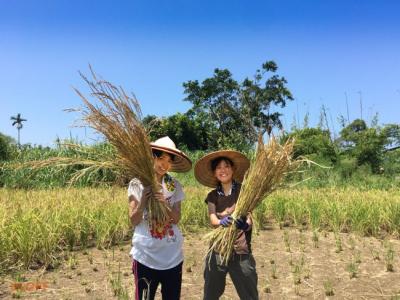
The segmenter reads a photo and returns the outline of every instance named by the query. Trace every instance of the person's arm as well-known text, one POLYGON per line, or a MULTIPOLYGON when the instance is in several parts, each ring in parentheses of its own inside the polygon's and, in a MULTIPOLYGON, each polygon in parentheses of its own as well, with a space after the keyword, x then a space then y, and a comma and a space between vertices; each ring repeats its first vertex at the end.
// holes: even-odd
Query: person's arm
POLYGON ((167 207, 168 213, 171 218, 172 222, 172 223, 177 224, 179 223, 181 216, 181 201, 174 203, 171 210, 169 210, 169 207, 167 207))
POLYGON ((215 204, 209 201, 208 202, 208 208, 210 223, 211 226, 215 227, 222 226, 226 227, 230 225, 232 223, 232 219, 230 215, 225 215, 223 218, 219 219, 217 215, 216 210, 215 204))
POLYGON ((217 212, 216 214, 219 219, 221 219, 232 214, 233 212, 233 208, 226 208, 223 212, 219 213, 217 212))
POLYGON ((246 219, 247 223, 251 226, 250 227, 253 225, 252 216, 250 212, 247 216, 247 221, 246 219))
POLYGON ((249 226, 247 229, 247 231, 251 230, 252 228, 253 223, 252 218, 251 212, 250 214, 249 212, 246 218, 246 222, 249 226))
POLYGON ((214 227, 218 227, 220 224, 219 225, 220 220, 218 218, 216 214, 215 204, 210 202, 208 202, 208 208, 210 223, 210 225, 214 227))
POLYGON ((129 218, 131 222, 132 225, 135 226, 141 222, 143 218, 143 212, 146 207, 148 199, 149 198, 151 193, 151 187, 147 187, 143 189, 142 196, 139 202, 135 197, 135 196, 131 195, 128 197, 129 201, 129 218))
POLYGON ((169 202, 166 201, 164 196, 162 192, 158 192, 154 194, 154 195, 156 199, 164 204, 167 209, 167 212, 170 218, 171 218, 171 222, 174 224, 178 224, 180 220, 181 214, 181 202, 179 201, 174 203, 172 206, 167 203, 169 202))

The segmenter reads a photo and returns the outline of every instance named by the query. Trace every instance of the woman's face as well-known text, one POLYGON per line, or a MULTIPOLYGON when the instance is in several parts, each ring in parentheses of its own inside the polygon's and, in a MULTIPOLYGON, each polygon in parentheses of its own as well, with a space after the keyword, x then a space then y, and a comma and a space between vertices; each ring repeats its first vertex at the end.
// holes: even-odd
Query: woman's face
POLYGON ((214 174, 218 181, 222 183, 223 184, 230 183, 232 180, 233 173, 233 169, 230 163, 225 161, 226 160, 221 160, 217 166, 214 172, 214 174))
POLYGON ((163 176, 170 170, 172 163, 172 161, 171 156, 163 152, 161 156, 159 157, 154 157, 154 166, 156 174, 162 177, 163 176))

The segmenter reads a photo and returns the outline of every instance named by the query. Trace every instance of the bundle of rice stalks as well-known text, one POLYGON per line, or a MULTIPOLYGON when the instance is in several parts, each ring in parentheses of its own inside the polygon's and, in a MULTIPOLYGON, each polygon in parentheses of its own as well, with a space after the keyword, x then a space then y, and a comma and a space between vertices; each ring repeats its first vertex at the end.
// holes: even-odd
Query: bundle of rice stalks
MULTIPOLYGON (((139 103, 134 95, 127 95, 121 87, 117 88, 109 82, 98 79, 92 70, 93 81, 91 81, 82 74, 81 76, 88 85, 91 91, 91 96, 98 100, 100 106, 93 104, 81 93, 76 88, 75 90, 83 101, 84 107, 80 111, 83 117, 82 119, 87 125, 103 135, 116 149, 116 158, 114 163, 124 178, 138 178, 144 186, 151 186, 153 191, 158 191, 160 187, 156 180, 153 162, 153 157, 147 133, 142 123, 142 115, 139 103)), ((150 225, 156 231, 164 226, 169 220, 166 207, 154 198, 148 200, 148 210, 150 225)))
MULTIPOLYGON (((18 165, 18 169, 29 167, 34 171, 49 167, 58 168, 77 168, 70 182, 71 184, 100 170, 111 172, 121 182, 126 182, 127 179, 138 178, 144 186, 151 186, 153 191, 160 191, 160 186, 156 180, 153 162, 153 157, 147 132, 142 123, 142 115, 139 103, 134 95, 127 95, 121 87, 117 87, 104 80, 98 79, 92 69, 93 82, 80 73, 83 79, 88 85, 91 91, 90 95, 97 100, 97 105, 90 102, 79 90, 74 89, 83 101, 83 108, 69 110, 81 113, 83 123, 103 135, 112 146, 111 151, 104 152, 104 156, 89 152, 84 146, 74 144, 64 145, 77 152, 73 157, 55 157, 43 160, 26 162, 18 165)), ((169 222, 167 208, 153 197, 148 202, 149 226, 157 233, 162 231, 169 222)))
MULTIPOLYGON (((292 156, 294 141, 289 139, 284 145, 280 145, 273 136, 269 141, 268 144, 264 144, 261 135, 258 141, 258 145, 255 159, 248 170, 243 181, 241 191, 232 216, 234 220, 242 216, 246 216, 255 209, 257 205, 271 193, 278 188, 288 171, 293 170, 299 166, 300 161, 293 161, 292 156)), ((227 264, 233 251, 235 241, 237 237, 238 231, 234 225, 229 227, 219 227, 211 232, 208 236, 211 245, 209 251, 213 251, 217 252, 221 255, 223 263, 227 264)))

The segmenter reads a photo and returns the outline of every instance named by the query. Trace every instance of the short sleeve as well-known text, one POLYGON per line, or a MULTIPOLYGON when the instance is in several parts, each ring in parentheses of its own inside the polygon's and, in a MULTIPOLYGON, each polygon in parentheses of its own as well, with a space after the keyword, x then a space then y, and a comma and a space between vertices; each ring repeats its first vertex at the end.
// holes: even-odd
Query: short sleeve
POLYGON ((142 195, 143 190, 144 188, 139 179, 135 178, 131 180, 128 186, 128 197, 133 196, 140 202, 142 195))
POLYGON ((173 197, 174 199, 174 203, 183 201, 185 197, 185 195, 183 191, 182 185, 176 180, 175 181, 175 188, 176 186, 175 192, 173 197))
POLYGON ((215 206, 216 202, 216 198, 214 194, 214 191, 210 191, 212 192, 209 192, 205 200, 205 202, 206 204, 211 203, 213 203, 215 206))

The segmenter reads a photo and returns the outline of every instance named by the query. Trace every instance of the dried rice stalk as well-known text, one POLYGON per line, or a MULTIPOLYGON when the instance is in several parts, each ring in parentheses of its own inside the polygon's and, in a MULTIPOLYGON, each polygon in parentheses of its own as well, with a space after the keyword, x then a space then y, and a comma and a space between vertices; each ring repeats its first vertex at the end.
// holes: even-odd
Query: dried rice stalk
MULTIPOLYGON (((153 157, 147 133, 141 121, 142 115, 139 103, 134 95, 128 96, 121 87, 117 88, 109 82, 97 79, 92 70, 93 81, 88 80, 84 75, 80 74, 91 90, 91 96, 97 99, 101 106, 97 106, 93 104, 81 93, 76 88, 75 90, 83 101, 84 107, 81 111, 84 121, 87 125, 103 135, 117 150, 115 164, 121 172, 125 178, 138 178, 144 186, 151 186, 153 191, 158 191, 160 187, 156 180, 153 162, 153 157)), ((149 220, 153 221, 152 227, 156 224, 159 226, 166 224, 169 220, 166 207, 152 197, 148 203, 149 220)))
MULTIPOLYGON (((292 161, 292 156, 294 141, 289 139, 283 146, 278 143, 274 137, 270 139, 268 144, 264 144, 261 135, 259 138, 256 156, 245 176, 239 197, 236 204, 235 209, 232 215, 233 219, 236 219, 246 215, 254 210, 258 204, 277 188, 282 181, 287 171, 295 169, 299 165, 299 161, 292 161)), ((238 231, 234 225, 227 228, 219 227, 211 232, 208 236, 211 245, 209 251, 217 251, 222 257, 222 263, 227 264, 231 256, 238 231)))
POLYGON ((28 168, 30 169, 29 177, 35 176, 39 170, 44 169, 49 167, 59 169, 59 170, 71 168, 76 168, 68 183, 70 186, 76 183, 81 179, 85 177, 87 178, 101 170, 111 172, 118 179, 122 182, 123 178, 118 167, 115 163, 115 155, 114 151, 102 152, 96 151, 89 147, 83 145, 72 143, 62 143, 61 146, 69 152, 68 156, 62 156, 52 157, 45 159, 21 162, 7 164, 7 168, 11 168, 17 170, 28 168))
POLYGON ((63 169, 73 167, 80 167, 80 169, 75 171, 72 176, 68 183, 71 185, 78 182, 81 178, 88 177, 92 174, 96 173, 100 170, 106 170, 110 171, 115 174, 117 178, 122 178, 118 168, 113 161, 109 160, 97 160, 81 158, 65 157, 53 157, 48 159, 40 160, 30 161, 12 166, 16 169, 30 168, 32 172, 31 171, 31 176, 35 175, 36 171, 49 167, 63 169))

